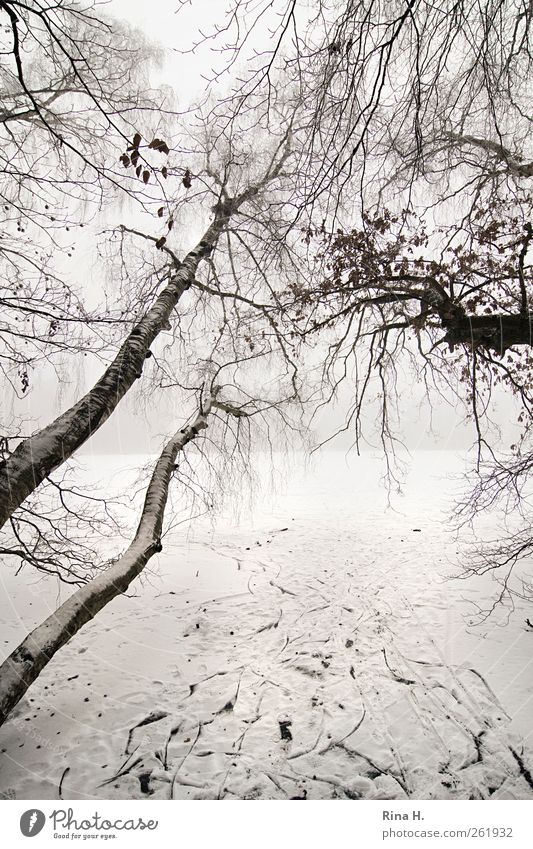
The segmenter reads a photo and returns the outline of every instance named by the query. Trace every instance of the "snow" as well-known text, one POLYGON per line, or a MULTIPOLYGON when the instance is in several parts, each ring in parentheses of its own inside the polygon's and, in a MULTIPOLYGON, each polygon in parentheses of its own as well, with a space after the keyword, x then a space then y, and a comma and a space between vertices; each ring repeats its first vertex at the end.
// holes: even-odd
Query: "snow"
MULTIPOLYGON (((230 510, 213 525, 204 520, 176 528, 158 556, 125 596, 115 599, 56 655, 0 732, 0 793, 7 798, 58 799, 60 783, 63 798, 285 799, 366 798, 533 798, 530 716, 533 691, 532 655, 533 634, 524 622, 529 609, 518 604, 508 623, 501 613, 477 625, 470 601, 487 604, 496 589, 490 575, 465 581, 449 579, 455 568, 456 544, 445 521, 455 483, 447 474, 461 469, 461 459, 448 452, 418 452, 404 495, 387 510, 387 494, 379 484, 379 464, 369 455, 347 461, 339 452, 324 453, 307 472, 302 465, 290 474, 285 491, 269 491, 267 468, 253 512, 243 510, 238 521, 230 510)), ((4 567, 1 573, 5 592, 0 614, 5 655, 58 604, 54 581, 29 581, 4 567)))

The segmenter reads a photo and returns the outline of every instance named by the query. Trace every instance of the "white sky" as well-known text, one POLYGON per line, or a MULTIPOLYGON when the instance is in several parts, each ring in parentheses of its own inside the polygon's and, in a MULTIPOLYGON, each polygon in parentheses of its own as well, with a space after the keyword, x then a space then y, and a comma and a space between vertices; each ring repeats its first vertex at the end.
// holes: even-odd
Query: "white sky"
POLYGON ((220 57, 210 51, 209 46, 203 46, 192 52, 192 48, 201 38, 201 33, 207 34, 211 29, 215 21, 220 24, 224 19, 224 13, 230 4, 225 0, 193 0, 177 11, 177 0, 156 0, 152 3, 135 0, 109 0, 107 11, 115 17, 126 21, 141 31, 147 39, 160 46, 165 50, 166 60, 160 72, 154 75, 154 82, 163 82, 172 86, 176 91, 180 107, 186 106, 206 85, 205 77, 211 76, 210 71, 221 68, 222 64, 220 57))

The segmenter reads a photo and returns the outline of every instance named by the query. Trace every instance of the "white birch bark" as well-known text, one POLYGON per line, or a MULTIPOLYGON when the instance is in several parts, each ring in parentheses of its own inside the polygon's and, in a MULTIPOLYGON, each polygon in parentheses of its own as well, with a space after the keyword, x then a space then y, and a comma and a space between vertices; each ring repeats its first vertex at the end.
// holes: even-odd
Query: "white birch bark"
POLYGON ((161 534, 170 481, 178 452, 202 430, 207 427, 207 419, 214 405, 218 407, 215 390, 191 425, 179 431, 168 441, 158 459, 148 486, 141 516, 134 539, 123 555, 98 576, 77 590, 50 616, 30 633, 0 666, 0 725, 3 723, 23 695, 60 648, 64 645, 111 600, 125 591, 155 553, 161 550, 161 534))

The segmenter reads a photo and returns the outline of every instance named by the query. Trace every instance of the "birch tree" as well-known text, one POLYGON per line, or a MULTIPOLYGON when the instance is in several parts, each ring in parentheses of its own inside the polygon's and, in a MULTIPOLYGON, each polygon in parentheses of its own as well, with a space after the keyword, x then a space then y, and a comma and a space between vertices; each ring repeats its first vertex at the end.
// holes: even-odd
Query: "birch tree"
MULTIPOLYGON (((289 153, 288 141, 285 137, 272 157, 269 167, 259 180, 235 195, 229 195, 224 185, 214 209, 214 217, 196 246, 180 262, 173 259, 168 269, 166 284, 158 294, 150 308, 135 325, 122 344, 117 355, 93 388, 74 405, 49 425, 21 442, 4 461, 0 469, 0 524, 4 524, 13 512, 35 488, 99 429, 141 375, 145 361, 150 355, 150 346, 168 323, 179 300, 193 283, 199 264, 213 252, 220 236, 233 216, 260 193, 261 189, 277 178, 289 153)), ((156 239, 156 246, 164 247, 165 237, 162 241, 156 239)))
POLYGON ((189 423, 182 427, 167 441, 156 462, 145 495, 144 502, 134 539, 122 555, 102 569, 98 575, 79 588, 50 616, 29 634, 0 666, 0 725, 4 722, 23 695, 54 656, 75 634, 114 598, 125 592, 135 578, 140 574, 154 554, 161 551, 163 524, 170 486, 176 470, 176 459, 189 443, 198 438, 209 425, 212 415, 232 416, 239 420, 253 412, 253 405, 236 406, 220 397, 220 387, 208 384, 201 396, 198 411, 189 423))
MULTIPOLYGON (((59 468, 104 423, 127 392, 140 385, 149 357, 154 384, 167 384, 167 366, 157 347, 162 335, 184 354, 177 305, 188 292, 188 310, 198 310, 198 318, 209 312, 220 328, 229 325, 208 302, 229 306, 248 334, 253 321, 237 313, 237 306, 258 311, 268 329, 284 346, 283 335, 272 320, 274 298, 256 299, 258 274, 268 292, 266 270, 261 270, 258 233, 264 223, 264 235, 275 233, 273 193, 279 189, 281 171, 290 149, 286 129, 270 136, 271 147, 262 158, 263 167, 250 168, 251 154, 229 131, 215 152, 203 143, 192 151, 191 133, 199 127, 180 126, 167 91, 152 91, 144 70, 157 60, 157 52, 137 33, 101 14, 97 4, 44 7, 38 3, 7 2, 0 5, 5 24, 2 62, 4 163, 1 185, 5 227, 0 252, 6 267, 5 291, 0 292, 3 315, 0 325, 0 362, 10 394, 26 396, 49 362, 59 373, 68 353, 72 367, 87 355, 106 364, 102 378, 49 426, 32 433, 26 420, 18 421, 5 406, 0 445, 0 524, 5 524, 1 553, 76 584, 86 581, 94 552, 83 542, 84 531, 100 528, 92 504, 79 488, 62 478, 59 468), (145 232, 116 227, 117 240, 111 247, 134 253, 133 240, 142 241, 138 268, 129 267, 120 290, 114 286, 101 308, 88 308, 82 280, 61 265, 74 265, 80 231, 103 204, 108 206, 118 197, 127 198, 145 224, 145 232), (231 262, 234 291, 221 291, 222 262, 213 260, 217 246, 224 257, 230 239, 229 221, 248 263, 231 262), (180 233, 196 227, 202 215, 205 229, 191 249, 180 233), (174 144, 166 132, 173 120, 174 144), (202 285, 202 264, 209 270, 202 285)), ((107 264, 110 279, 117 268, 116 249, 107 264)), ((100 502, 104 515, 109 504, 100 502)))
MULTIPOLYGON (((18 411, 17 400, 31 397, 33 386, 54 373, 61 379, 90 353, 95 358, 105 357, 114 340, 129 326, 119 297, 107 305, 87 297, 85 281, 68 272, 75 264, 78 251, 94 237, 93 222, 99 211, 120 197, 142 209, 154 201, 143 180, 127 176, 118 156, 140 126, 150 135, 160 127, 165 109, 170 105, 167 92, 151 90, 147 73, 157 60, 157 53, 141 35, 99 13, 98 4, 65 2, 56 7, 39 3, 3 2, 0 6, 2 60, 0 64, 1 111, 0 116, 0 213, 3 225, 0 246, 0 386, 4 399, 0 413, 0 466, 32 428, 18 411)), ((109 504, 102 500, 100 517, 96 516, 96 501, 70 481, 59 477, 47 482, 48 494, 28 505, 10 520, 9 539, 2 538, 1 553, 78 583, 95 553, 87 542, 87 530, 95 530, 103 518, 107 523, 109 504), (49 493, 54 491, 56 504, 51 504, 49 493)), ((138 153, 149 168, 149 153, 160 166, 161 153, 147 149, 138 153)))

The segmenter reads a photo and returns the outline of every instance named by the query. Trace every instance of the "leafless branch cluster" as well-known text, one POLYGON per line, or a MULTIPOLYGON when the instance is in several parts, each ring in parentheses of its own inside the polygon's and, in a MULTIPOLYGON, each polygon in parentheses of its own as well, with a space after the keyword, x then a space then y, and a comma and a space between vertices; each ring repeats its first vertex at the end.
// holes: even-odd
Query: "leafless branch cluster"
POLYGON ((69 2, 58 4, 6 0, 0 4, 0 87, 2 106, 0 113, 0 201, 2 232, 0 243, 0 307, 0 369, 11 387, 20 394, 26 394, 39 361, 49 358, 56 365, 70 352, 102 349, 122 323, 121 309, 105 309, 97 298, 88 299, 78 273, 71 273, 88 242, 94 238, 90 223, 105 201, 120 193, 143 205, 152 201, 148 189, 125 173, 118 157, 140 124, 155 130, 164 121, 165 93, 151 91, 144 71, 158 56, 136 32, 100 16, 96 4, 69 2))
MULTIPOLYGON (((209 44, 220 60, 211 81, 214 91, 224 77, 232 80, 229 94, 217 98, 210 114, 219 133, 245 115, 253 116, 258 126, 277 126, 281 104, 293 123, 292 222, 308 234, 307 280, 291 279, 281 298, 285 316, 325 389, 320 404, 332 403, 344 383, 351 386, 352 402, 338 430, 351 430, 357 445, 364 437, 364 424, 375 414, 378 435, 387 458, 389 480, 396 477, 390 459, 401 439, 399 394, 414 374, 427 399, 458 400, 473 423, 477 447, 477 483, 469 503, 473 514, 481 513, 499 498, 516 496, 524 509, 523 482, 529 478, 531 447, 531 179, 533 175, 531 76, 531 5, 523 0, 448 3, 417 0, 295 3, 288 0, 261 3, 233 0, 224 17, 193 46, 199 51, 209 44), (512 446, 500 446, 490 433, 495 397, 502 389, 512 396, 521 434, 512 446), (312 351, 327 345, 323 362, 312 351)), ((531 551, 527 517, 522 530, 500 545, 504 562, 531 551)), ((484 553, 484 563, 499 562, 497 546, 484 553)))
MULTIPOLYGON (((271 122, 282 90, 294 107, 303 136, 299 154, 298 170, 306 185, 301 205, 338 215, 340 198, 359 190, 367 203, 388 197, 395 191, 423 202, 430 185, 433 202, 464 195, 468 207, 503 189, 512 189, 513 179, 531 176, 533 153, 530 147, 531 8, 525 0, 492 0, 482 3, 464 0, 453 4, 420 0, 351 0, 346 4, 318 1, 305 7, 290 0, 252 4, 246 0, 234 0, 224 19, 202 37, 221 53, 216 81, 225 67, 233 82, 231 95, 218 101, 212 113, 231 122, 236 112, 252 110, 258 122, 271 122)), ((354 208, 348 198, 348 212, 354 208)))

